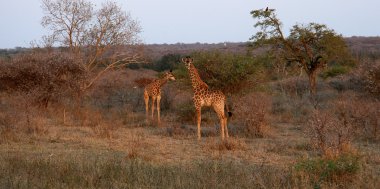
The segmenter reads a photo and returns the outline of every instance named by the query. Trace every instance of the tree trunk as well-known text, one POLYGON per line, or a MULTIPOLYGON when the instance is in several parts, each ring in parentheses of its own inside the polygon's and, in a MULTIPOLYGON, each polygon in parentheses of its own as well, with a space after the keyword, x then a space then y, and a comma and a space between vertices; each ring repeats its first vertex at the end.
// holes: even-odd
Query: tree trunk
POLYGON ((311 95, 314 96, 315 96, 316 92, 316 72, 317 74, 316 70, 312 70, 314 71, 310 71, 308 74, 309 78, 309 88, 310 86, 309 90, 311 95))

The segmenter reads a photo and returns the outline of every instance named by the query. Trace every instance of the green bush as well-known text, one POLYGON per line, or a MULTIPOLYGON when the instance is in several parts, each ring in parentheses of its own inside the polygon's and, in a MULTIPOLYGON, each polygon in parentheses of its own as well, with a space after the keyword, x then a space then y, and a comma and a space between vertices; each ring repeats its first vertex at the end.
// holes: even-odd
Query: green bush
MULTIPOLYGON (((202 80, 206 82, 212 89, 216 89, 221 90, 225 92, 232 93, 238 93, 248 85, 252 75, 257 72, 261 69, 263 69, 262 63, 261 63, 251 56, 242 55, 229 53, 222 53, 218 51, 194 52, 191 56, 194 60, 194 64, 198 71, 202 80)), ((183 66, 179 66, 180 73, 183 73, 187 69, 183 66)), ((188 74, 186 74, 186 78, 189 78, 188 74)))
POLYGON ((314 188, 320 188, 320 185, 324 183, 343 183, 352 181, 355 177, 355 175, 359 172, 360 168, 360 164, 359 157, 355 155, 351 154, 341 154, 338 158, 334 159, 320 158, 303 160, 299 162, 295 165, 295 170, 304 174, 314 184, 314 188))
POLYGON ((322 73, 321 76, 322 78, 326 79, 330 77, 336 77, 336 76, 345 74, 349 72, 350 70, 350 68, 346 66, 339 65, 335 65, 333 66, 332 66, 322 73))
MULTIPOLYGON (((181 65, 177 68, 179 69, 173 70, 173 74, 175 75, 176 79, 186 79, 184 78, 188 79, 188 72, 185 67, 184 65, 181 65)), ((189 81, 190 83, 190 80, 189 81)))
POLYGON ((160 59, 147 64, 141 64, 142 67, 148 69, 150 69, 160 72, 167 70, 177 69, 175 68, 177 68, 180 62, 181 55, 177 54, 167 54, 163 56, 160 59))
POLYGON ((191 100, 186 102, 181 104, 176 107, 176 111, 178 119, 179 119, 178 121, 184 122, 188 122, 195 121, 195 108, 191 100))

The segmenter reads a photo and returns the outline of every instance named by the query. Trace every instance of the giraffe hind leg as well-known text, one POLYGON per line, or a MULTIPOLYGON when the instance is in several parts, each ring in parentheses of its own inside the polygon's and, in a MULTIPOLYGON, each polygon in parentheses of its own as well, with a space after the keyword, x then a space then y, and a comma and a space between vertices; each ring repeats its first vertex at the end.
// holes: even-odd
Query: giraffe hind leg
POLYGON ((225 130, 223 129, 225 129, 224 125, 225 121, 224 117, 221 115, 219 116, 218 116, 220 120, 220 127, 221 139, 224 140, 225 136, 225 130))
POLYGON ((197 122, 197 135, 199 141, 201 138, 201 126, 200 128, 201 120, 201 108, 197 108, 196 110, 197 122))
POLYGON ((158 119, 157 117, 158 121, 158 124, 162 123, 160 121, 160 104, 161 96, 157 96, 157 113, 158 119))
POLYGON ((220 121, 220 133, 223 141, 226 136, 227 138, 229 137, 227 127, 227 118, 224 114, 224 105, 222 104, 214 104, 213 106, 214 110, 218 116, 218 117, 220 121))
POLYGON ((224 122, 225 132, 226 138, 230 138, 229 137, 228 129, 227 124, 228 126, 227 121, 227 117, 224 118, 224 122))
POLYGON ((154 116, 153 118, 154 114, 154 110, 155 106, 156 97, 152 97, 151 113, 151 117, 153 121, 154 120, 154 116))

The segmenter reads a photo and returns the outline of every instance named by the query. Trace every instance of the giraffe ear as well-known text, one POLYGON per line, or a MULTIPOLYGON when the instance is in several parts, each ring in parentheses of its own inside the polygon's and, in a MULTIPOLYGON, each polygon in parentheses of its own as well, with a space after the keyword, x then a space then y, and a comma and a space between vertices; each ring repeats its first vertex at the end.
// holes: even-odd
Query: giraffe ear
POLYGON ((182 58, 181 60, 184 64, 185 62, 185 58, 182 58))
POLYGON ((191 62, 193 62, 193 58, 191 58, 191 62))

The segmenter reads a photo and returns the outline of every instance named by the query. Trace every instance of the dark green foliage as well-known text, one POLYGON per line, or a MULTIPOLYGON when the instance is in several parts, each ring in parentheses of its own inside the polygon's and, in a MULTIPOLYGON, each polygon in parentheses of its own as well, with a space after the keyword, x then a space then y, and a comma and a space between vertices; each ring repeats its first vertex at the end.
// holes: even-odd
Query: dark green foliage
POLYGON ((181 55, 177 54, 167 54, 163 56, 158 60, 151 62, 153 63, 145 64, 140 65, 144 68, 148 69, 152 69, 156 71, 161 72, 167 70, 172 70, 177 68, 180 62, 180 59, 181 55))
POLYGON ((189 75, 188 77, 188 72, 184 65, 182 64, 181 63, 178 67, 178 69, 173 70, 173 74, 175 75, 176 79, 185 79, 186 77, 186 82, 189 82, 190 84, 190 80, 188 79, 189 75))
POLYGON ((192 100, 190 100, 177 106, 176 109, 177 110, 176 112, 178 119, 178 121, 185 122, 190 122, 195 121, 195 108, 192 102, 192 100))
POLYGON ((135 70, 136 69, 140 69, 140 65, 142 64, 139 63, 131 63, 127 65, 127 68, 135 70))
POLYGON ((168 54, 166 55, 165 55, 159 60, 155 62, 154 61, 155 68, 154 66, 154 70, 158 71, 171 70, 176 68, 180 62, 180 57, 182 57, 178 54, 168 54))
MULTIPOLYGON (((249 85, 249 81, 254 74, 263 69, 262 63, 258 61, 254 58, 250 56, 228 53, 222 53, 218 51, 213 51, 209 52, 194 52, 191 56, 194 60, 194 64, 198 71, 202 80, 208 84, 211 89, 216 89, 221 90, 227 93, 237 93, 241 91, 245 87, 249 85)), ((179 68, 182 70, 187 70, 183 65, 179 68)), ((181 74, 185 71, 180 71, 181 74)), ((187 73, 186 78, 189 77, 187 73)))
POLYGON ((339 65, 336 65, 329 67, 327 70, 322 73, 321 72, 321 77, 325 79, 330 77, 334 77, 336 76, 345 74, 349 72, 350 68, 346 66, 339 65))

